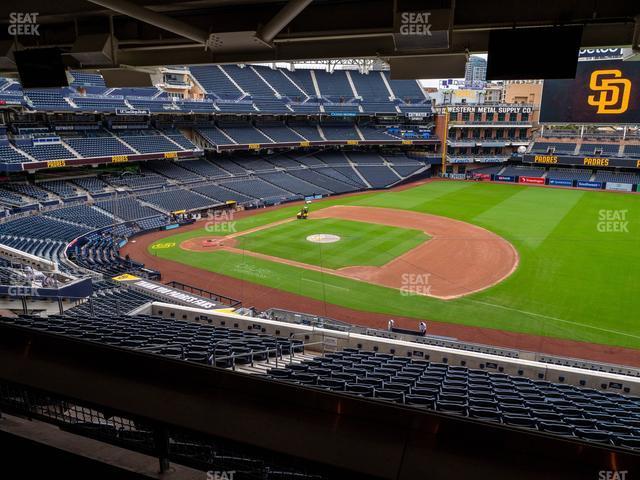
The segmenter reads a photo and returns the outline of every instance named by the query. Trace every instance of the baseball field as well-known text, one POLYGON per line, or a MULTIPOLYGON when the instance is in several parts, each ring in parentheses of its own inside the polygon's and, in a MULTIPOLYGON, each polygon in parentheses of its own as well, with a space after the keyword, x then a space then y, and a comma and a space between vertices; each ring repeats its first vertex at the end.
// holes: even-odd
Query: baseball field
POLYGON ((165 236, 151 244, 148 251, 154 256, 194 267, 194 276, 205 274, 203 270, 354 310, 433 321, 640 349, 640 296, 638 292, 640 265, 640 195, 485 183, 437 181, 398 191, 378 192, 316 201, 310 205, 309 220, 295 220, 299 206, 286 206, 238 219, 228 216, 216 218, 205 227, 165 236))

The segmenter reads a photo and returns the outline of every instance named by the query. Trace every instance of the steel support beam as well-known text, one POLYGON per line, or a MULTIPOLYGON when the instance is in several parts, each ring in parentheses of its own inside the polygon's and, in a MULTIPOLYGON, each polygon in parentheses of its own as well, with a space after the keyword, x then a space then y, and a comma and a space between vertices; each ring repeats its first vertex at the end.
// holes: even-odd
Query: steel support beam
POLYGON ((87 0, 91 3, 102 6, 111 10, 157 27, 176 34, 201 44, 206 44, 209 36, 208 33, 198 28, 163 14, 158 13, 125 0, 87 0))
POLYGON ((296 17, 314 0, 289 0, 289 2, 263 27, 259 31, 257 36, 266 43, 271 43, 276 36, 296 17))

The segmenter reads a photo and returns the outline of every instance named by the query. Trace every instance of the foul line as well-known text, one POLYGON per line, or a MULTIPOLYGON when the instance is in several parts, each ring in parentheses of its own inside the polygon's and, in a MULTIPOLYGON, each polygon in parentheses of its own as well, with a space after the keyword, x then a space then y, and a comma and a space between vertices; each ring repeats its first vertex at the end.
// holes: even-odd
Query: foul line
POLYGON ((544 318, 549 320, 561 322, 592 329, 604 332, 611 333, 623 336, 627 336, 636 339, 640 339, 640 336, 612 330, 572 321, 537 313, 517 309, 501 305, 470 299, 463 299, 467 301, 484 305, 503 309, 520 313, 527 315, 544 318))

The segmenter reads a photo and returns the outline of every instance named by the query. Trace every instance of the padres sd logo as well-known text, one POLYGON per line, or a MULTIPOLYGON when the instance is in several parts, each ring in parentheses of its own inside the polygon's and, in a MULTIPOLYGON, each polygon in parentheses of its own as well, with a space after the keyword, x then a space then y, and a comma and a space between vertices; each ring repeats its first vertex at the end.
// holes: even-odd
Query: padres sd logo
POLYGON ((615 69, 610 69, 606 70, 596 70, 592 72, 590 79, 589 88, 598 93, 588 96, 588 104, 592 106, 598 106, 596 114, 620 114, 626 112, 629 106, 629 102, 631 90, 631 80, 622 78, 622 71, 615 69))

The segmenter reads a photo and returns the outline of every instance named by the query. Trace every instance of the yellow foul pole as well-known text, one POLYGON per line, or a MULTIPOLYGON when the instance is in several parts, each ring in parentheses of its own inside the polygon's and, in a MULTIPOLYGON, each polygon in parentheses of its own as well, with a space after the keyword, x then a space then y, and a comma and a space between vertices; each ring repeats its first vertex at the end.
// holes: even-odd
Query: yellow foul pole
POLYGON ((448 140, 448 136, 449 112, 448 107, 445 107, 444 130, 443 139, 441 143, 442 153, 441 160, 442 158, 441 171, 442 176, 444 176, 446 172, 447 147, 448 140))

